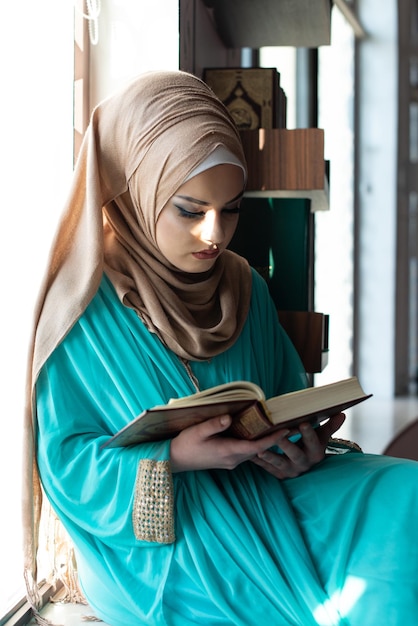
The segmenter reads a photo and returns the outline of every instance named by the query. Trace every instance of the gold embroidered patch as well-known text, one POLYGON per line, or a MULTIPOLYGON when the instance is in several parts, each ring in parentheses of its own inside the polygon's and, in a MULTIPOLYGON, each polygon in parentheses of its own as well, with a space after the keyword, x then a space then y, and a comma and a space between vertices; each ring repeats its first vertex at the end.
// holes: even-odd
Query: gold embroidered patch
POLYGON ((133 515, 134 534, 137 539, 145 541, 163 543, 171 543, 175 541, 174 524, 174 494, 172 476, 169 461, 156 461, 149 459, 141 459, 136 482, 133 515))

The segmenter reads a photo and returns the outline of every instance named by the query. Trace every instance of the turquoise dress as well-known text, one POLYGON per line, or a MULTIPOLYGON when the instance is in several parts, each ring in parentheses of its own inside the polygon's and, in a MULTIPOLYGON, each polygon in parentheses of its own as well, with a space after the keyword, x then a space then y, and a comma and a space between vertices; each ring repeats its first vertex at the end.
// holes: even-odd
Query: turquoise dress
MULTIPOLYGON (((169 460, 169 440, 122 449, 100 450, 102 444, 143 409, 195 391, 185 364, 148 331, 133 311, 122 306, 105 276, 97 294, 79 321, 45 364, 37 384, 37 455, 42 483, 47 495, 74 542, 82 590, 97 616, 112 626, 164 625, 175 626, 258 626, 262 624, 297 626, 411 626, 418 623, 418 463, 359 453, 329 456, 311 471, 297 478, 280 481, 248 461, 232 471, 222 470, 186 472, 173 475, 175 541, 165 543, 138 538, 134 528, 138 468, 144 459, 159 463, 169 460)), ((247 321, 238 341, 225 353, 209 361, 190 363, 201 389, 234 379, 249 379, 261 385, 268 396, 303 387, 306 383, 298 357, 277 321, 277 315, 263 280, 254 273, 251 306, 247 321)))

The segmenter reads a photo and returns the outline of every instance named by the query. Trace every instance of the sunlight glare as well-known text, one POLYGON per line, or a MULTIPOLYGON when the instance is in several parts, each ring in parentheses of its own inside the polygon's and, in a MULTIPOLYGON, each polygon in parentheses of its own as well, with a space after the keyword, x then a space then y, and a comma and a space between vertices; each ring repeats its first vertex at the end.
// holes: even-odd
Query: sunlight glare
POLYGON ((336 626, 340 623, 340 619, 348 616, 349 612, 364 592, 366 585, 365 580, 352 576, 348 576, 342 589, 334 593, 331 598, 322 605, 318 607, 314 614, 314 618, 320 626, 336 626))

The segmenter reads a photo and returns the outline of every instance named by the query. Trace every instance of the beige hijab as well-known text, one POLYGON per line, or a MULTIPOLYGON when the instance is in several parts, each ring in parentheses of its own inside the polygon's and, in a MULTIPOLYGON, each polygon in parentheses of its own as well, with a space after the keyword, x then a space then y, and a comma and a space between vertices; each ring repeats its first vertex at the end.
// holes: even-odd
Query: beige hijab
POLYGON ((150 72, 141 76, 116 95, 102 102, 93 112, 79 156, 68 201, 56 236, 35 314, 35 323, 30 355, 26 418, 25 422, 26 466, 24 496, 25 568, 29 579, 36 573, 36 550, 41 496, 34 452, 34 433, 32 417, 34 398, 33 390, 40 370, 49 356, 81 315, 97 291, 103 272, 109 276, 122 302, 135 310, 151 332, 155 332, 165 344, 183 359, 204 360, 224 351, 235 341, 244 324, 249 306, 251 286, 250 270, 246 260, 226 250, 217 261, 212 271, 201 275, 188 275, 173 268, 159 252, 155 238, 155 225, 160 211, 188 176, 219 146, 226 148, 246 167, 238 133, 225 108, 204 83, 192 75, 182 72, 150 72))

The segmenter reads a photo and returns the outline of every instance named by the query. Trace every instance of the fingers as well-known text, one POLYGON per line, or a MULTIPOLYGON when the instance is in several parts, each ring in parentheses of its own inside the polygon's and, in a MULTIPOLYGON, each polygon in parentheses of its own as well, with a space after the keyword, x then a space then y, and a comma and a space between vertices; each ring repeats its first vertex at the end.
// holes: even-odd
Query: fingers
POLYGON ((195 432, 198 437, 202 439, 206 439, 211 437, 228 429, 231 424, 232 419, 230 415, 225 415, 217 416, 217 417, 206 420, 203 422, 194 426, 190 427, 195 432))
POLYGON ((280 442, 276 441, 280 448, 282 453, 277 453, 270 449, 260 452, 252 461, 279 479, 292 478, 304 473, 324 459, 326 446, 330 436, 334 432, 341 426, 345 418, 344 414, 340 414, 334 417, 321 427, 314 429, 309 423, 301 424, 298 430, 301 436, 299 440, 295 442, 285 438, 281 438, 280 442))
POLYGON ((332 418, 325 424, 315 429, 309 423, 301 424, 296 431, 283 429, 255 441, 242 440, 220 435, 229 428, 232 418, 228 415, 219 416, 187 428, 172 440, 171 449, 172 471, 185 471, 191 469, 199 469, 216 468, 233 469, 242 462, 250 460, 280 479, 295 477, 307 471, 314 465, 322 461, 325 455, 325 450, 330 437, 343 423, 345 416, 341 414, 332 418), (297 442, 291 441, 287 438, 295 434, 301 434, 297 442), (283 453, 278 454, 274 451, 274 447, 279 447, 283 453))
POLYGON ((339 414, 331 418, 317 430, 318 437, 321 443, 325 448, 329 441, 329 440, 338 429, 342 426, 344 422, 346 417, 344 413, 339 414))
POLYGON ((303 451, 307 458, 309 463, 309 467, 320 462, 324 457, 326 444, 318 434, 317 429, 315 429, 309 424, 303 424, 300 426, 301 440, 298 446, 299 450, 303 450, 303 451))
POLYGON ((260 453, 251 461, 279 479, 293 478, 308 470, 309 466, 305 467, 305 463, 300 464, 296 464, 284 455, 267 450, 260 453))

